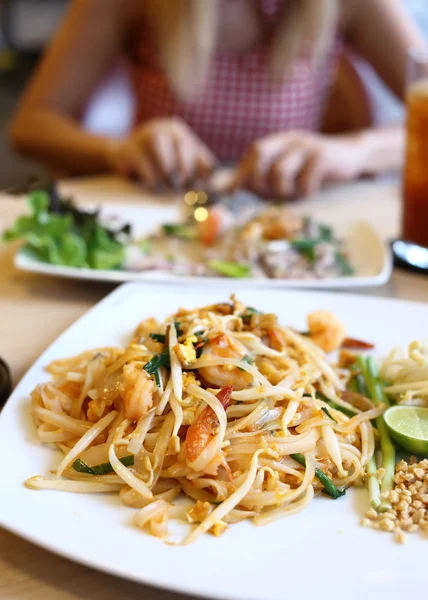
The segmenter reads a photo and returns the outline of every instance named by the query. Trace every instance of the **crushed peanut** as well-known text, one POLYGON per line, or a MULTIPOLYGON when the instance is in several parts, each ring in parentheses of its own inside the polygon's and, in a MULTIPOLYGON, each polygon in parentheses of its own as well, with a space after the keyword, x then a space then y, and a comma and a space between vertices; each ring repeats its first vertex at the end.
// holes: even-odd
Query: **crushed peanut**
POLYGON ((366 516, 362 521, 362 525, 394 533, 394 540, 398 543, 403 544, 405 540, 404 532, 410 532, 420 531, 428 534, 428 459, 423 460, 418 463, 415 457, 411 457, 410 462, 401 461, 397 464, 394 478, 395 488, 389 493, 388 498, 392 506, 387 512, 379 513, 371 507, 367 512, 366 516))

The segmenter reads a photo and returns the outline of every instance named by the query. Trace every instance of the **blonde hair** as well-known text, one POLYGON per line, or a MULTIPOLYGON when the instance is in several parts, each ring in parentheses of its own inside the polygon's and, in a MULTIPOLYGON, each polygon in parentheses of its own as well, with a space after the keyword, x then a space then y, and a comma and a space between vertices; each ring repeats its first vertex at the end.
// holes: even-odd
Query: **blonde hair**
MULTIPOLYGON (((173 89, 178 96, 189 101, 202 90, 207 77, 216 41, 216 31, 218 20, 218 0, 169 0, 167 3, 161 0, 145 0, 144 5, 149 26, 154 35, 162 65, 173 89)), ((311 46, 313 66, 317 65, 327 53, 332 41, 338 17, 338 0, 287 0, 286 6, 281 18, 272 48, 271 69, 274 78, 280 80, 284 78, 292 62, 298 55, 302 48, 302 44, 307 42, 311 46)))

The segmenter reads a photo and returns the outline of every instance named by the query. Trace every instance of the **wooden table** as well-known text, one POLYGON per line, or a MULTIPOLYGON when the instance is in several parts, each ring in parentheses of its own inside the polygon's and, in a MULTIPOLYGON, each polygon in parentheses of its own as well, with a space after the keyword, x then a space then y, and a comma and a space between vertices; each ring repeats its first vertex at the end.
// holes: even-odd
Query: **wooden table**
MULTIPOLYGON (((19 380, 39 354, 70 324, 113 289, 111 284, 80 282, 33 275, 17 271, 13 265, 13 256, 16 246, 0 246, 0 354, 11 366, 15 384, 19 380)), ((89 569, 53 555, 5 531, 0 529, 0 598, 58 600, 77 598, 101 599, 120 598, 144 598, 148 600, 167 598, 183 599, 183 596, 128 582, 89 569)), ((369 220, 386 239, 397 235, 399 219, 399 199, 398 186, 392 182, 361 183, 329 190, 317 197, 304 201, 304 210, 316 212, 318 206, 330 209, 337 219, 341 217, 369 220)), ((85 200, 92 201, 137 203, 145 201, 139 189, 112 178, 63 182, 63 189, 85 200)), ((390 281, 382 287, 358 290, 358 293, 422 301, 428 300, 428 277, 395 270, 390 281)), ((0 195, 0 230, 7 226, 22 211, 23 205, 21 200, 0 195)))

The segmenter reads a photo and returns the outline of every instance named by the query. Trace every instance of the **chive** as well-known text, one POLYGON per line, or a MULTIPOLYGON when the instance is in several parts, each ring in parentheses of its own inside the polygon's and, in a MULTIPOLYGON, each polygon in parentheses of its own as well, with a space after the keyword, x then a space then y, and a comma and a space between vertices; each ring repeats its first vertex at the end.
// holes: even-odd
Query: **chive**
POLYGON ((246 312, 241 315, 241 318, 245 324, 248 324, 250 321, 253 314, 262 314, 261 312, 252 307, 247 307, 246 310, 246 312))
POLYGON ((161 387, 161 383, 160 379, 159 370, 156 370, 154 373, 154 377, 156 384, 159 388, 161 387))
POLYGON ((326 407, 321 407, 321 409, 330 419, 336 423, 337 423, 337 421, 330 413, 326 407))
MULTIPOLYGON (((80 459, 77 459, 73 462, 72 467, 73 469, 79 472, 94 475, 102 475, 114 472, 110 462, 108 462, 93 466, 90 466, 80 459)), ((132 466, 134 463, 134 455, 130 455, 119 459, 120 462, 126 467, 132 466)))
MULTIPOLYGON (((254 358, 247 354, 248 355, 243 356, 241 360, 241 362, 244 362, 250 365, 254 363, 254 358)), ((242 369, 241 367, 238 367, 239 370, 243 371, 246 369, 242 369)))
MULTIPOLYGON (((325 475, 320 469, 316 468, 315 472, 315 476, 320 482, 323 486, 323 489, 325 493, 334 499, 337 499, 346 494, 345 490, 339 490, 333 483, 330 478, 325 475)), ((305 467, 306 465, 306 461, 305 456, 299 453, 289 455, 301 465, 305 467)))
POLYGON ((254 363, 254 358, 251 356, 247 354, 241 359, 243 363, 244 362, 245 362, 250 365, 254 363))
POLYGON ((352 377, 349 383, 348 388, 350 390, 358 393, 368 398, 368 393, 366 383, 363 375, 356 361, 350 368, 351 374, 352 372, 352 377))
POLYGON ((176 330, 176 334, 178 338, 179 337, 183 335, 183 330, 180 329, 180 325, 181 326, 180 322, 175 321, 174 324, 176 330))
POLYGON ((196 358, 200 358, 200 357, 202 354, 203 349, 205 345, 208 341, 208 338, 203 338, 203 339, 199 341, 199 343, 203 342, 204 343, 197 348, 196 349, 196 358))
POLYGON ((151 333, 150 332, 149 337, 152 339, 156 341, 164 344, 166 340, 166 338, 165 334, 151 333))
POLYGON ((143 368, 148 374, 154 374, 161 366, 170 367, 170 358, 169 351, 165 351, 156 355, 149 361, 146 364, 143 368))
POLYGON ((358 413, 346 408, 339 405, 327 397, 323 394, 317 391, 316 396, 316 397, 326 403, 332 408, 341 412, 347 416, 350 417, 356 416, 354 415, 358 414, 358 413))
MULTIPOLYGON (((380 487, 381 495, 381 500, 379 510, 382 512, 391 508, 391 504, 388 498, 389 493, 393 488, 393 480, 395 472, 395 449, 390 437, 383 415, 376 418, 376 423, 380 441, 380 446, 382 453, 382 467, 386 470, 380 487)), ((373 358, 360 356, 357 362, 359 368, 364 377, 370 397, 375 405, 384 404, 389 407, 389 401, 383 389, 383 384, 379 376, 378 370, 373 358)), ((372 505, 379 502, 379 497, 370 495, 372 505)), ((374 463, 372 468, 374 469, 374 463)))
POLYGON ((205 330, 199 330, 195 332, 192 334, 198 337, 201 337, 205 332, 205 330))

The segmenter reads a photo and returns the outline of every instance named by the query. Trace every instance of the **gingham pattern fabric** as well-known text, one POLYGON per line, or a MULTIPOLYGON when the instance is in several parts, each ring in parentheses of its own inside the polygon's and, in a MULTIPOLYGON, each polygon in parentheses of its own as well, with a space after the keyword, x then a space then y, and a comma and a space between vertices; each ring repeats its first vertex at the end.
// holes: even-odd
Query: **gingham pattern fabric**
MULTIPOLYGON (((241 56, 219 53, 214 57, 207 83, 197 102, 181 102, 172 92, 157 60, 148 36, 143 35, 138 45, 134 73, 134 80, 139 101, 137 123, 160 117, 176 116, 184 120, 208 146, 220 161, 236 161, 242 156, 254 140, 276 132, 291 130, 316 131, 320 125, 326 96, 333 77, 341 43, 336 39, 322 66, 315 73, 312 68, 309 54, 300 56, 294 63, 290 72, 284 82, 274 82, 270 70, 270 46, 269 42, 241 56)), ((274 22, 283 0, 261 0, 261 8, 268 22, 274 22)))

